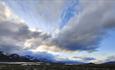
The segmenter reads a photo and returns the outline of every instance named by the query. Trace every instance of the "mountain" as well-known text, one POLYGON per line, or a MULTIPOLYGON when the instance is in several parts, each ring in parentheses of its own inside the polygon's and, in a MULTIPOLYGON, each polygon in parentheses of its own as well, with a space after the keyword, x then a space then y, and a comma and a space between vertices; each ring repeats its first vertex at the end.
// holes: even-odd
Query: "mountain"
POLYGON ((85 63, 71 60, 55 61, 52 61, 45 58, 36 57, 28 56, 30 55, 22 56, 21 56, 17 54, 4 54, 4 53, 0 51, 0 62, 40 62, 44 63, 57 64, 83 64, 85 63))
POLYGON ((105 64, 115 64, 115 61, 109 61, 111 62, 102 63, 105 64))
POLYGON ((17 54, 12 54, 8 55, 3 53, 3 52, 0 51, 0 62, 38 62, 40 61, 28 55, 26 56, 21 56, 17 54))
POLYGON ((71 60, 64 60, 62 61, 57 61, 57 63, 70 65, 73 65, 76 64, 74 65, 79 64, 86 64, 83 62, 71 60))

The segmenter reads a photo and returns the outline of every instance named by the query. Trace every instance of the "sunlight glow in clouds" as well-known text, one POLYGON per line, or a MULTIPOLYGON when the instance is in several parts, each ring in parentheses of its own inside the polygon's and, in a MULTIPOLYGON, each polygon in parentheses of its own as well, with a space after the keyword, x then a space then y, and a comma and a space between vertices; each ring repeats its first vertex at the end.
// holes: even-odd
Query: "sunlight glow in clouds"
POLYGON ((16 0, 14 1, 6 0, 0 3, 0 50, 1 50, 8 53, 24 53, 22 54, 30 53, 30 51, 33 56, 38 56, 45 58, 49 57, 48 59, 53 61, 60 59, 61 59, 66 62, 69 61, 79 60, 84 62, 85 61, 87 62, 92 61, 96 61, 96 59, 92 57, 87 57, 87 55, 83 57, 68 57, 62 58, 58 57, 56 58, 57 53, 60 54, 63 52, 66 54, 62 54, 65 55, 68 53, 68 55, 73 53, 76 52, 76 55, 73 56, 77 56, 78 52, 84 52, 82 51, 89 52, 95 52, 97 48, 99 48, 98 44, 99 45, 107 32, 107 30, 109 30, 115 27, 115 17, 114 13, 115 1, 113 0, 75 0, 77 1, 73 0, 71 2, 66 0, 50 0, 26 1, 28 0, 22 1, 16 0), (39 20, 41 20, 45 23, 39 23, 39 20), (31 25, 35 26, 35 28, 30 28, 31 25), (60 17, 60 16, 63 12, 64 15, 60 17), (12 8, 13 12, 10 12, 12 8), (78 2, 80 3, 75 3, 78 2), (66 10, 64 9, 67 8, 66 10), (78 12, 79 9, 79 14, 78 12), (45 29, 46 31, 43 30, 45 29))

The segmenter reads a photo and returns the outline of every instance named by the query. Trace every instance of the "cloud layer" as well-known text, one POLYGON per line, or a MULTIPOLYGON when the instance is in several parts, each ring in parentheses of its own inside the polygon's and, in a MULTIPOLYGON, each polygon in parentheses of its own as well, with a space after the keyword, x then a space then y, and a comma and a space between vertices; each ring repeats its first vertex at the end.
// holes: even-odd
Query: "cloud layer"
POLYGON ((0 19, 0 50, 2 51, 9 52, 7 53, 17 51, 21 50, 20 51, 26 48, 37 47, 41 44, 43 43, 41 42, 46 40, 44 39, 47 39, 49 36, 47 34, 39 32, 40 31, 31 31, 31 29, 23 22, 18 18, 16 16, 12 15, 9 16, 11 17, 7 17, 6 13, 9 14, 13 14, 6 11, 8 10, 10 11, 8 7, 5 7, 7 6, 3 3, 0 4, 2 6, 4 6, 0 8, 0 15, 2 15, 0 19), (32 39, 32 43, 30 42, 29 44, 31 45, 26 45, 26 42, 31 41, 32 39))
MULTIPOLYGON (((110 29, 115 27, 115 17, 114 13, 115 11, 114 9, 115 5, 115 1, 113 0, 84 0, 80 0, 79 5, 79 14, 75 15, 69 22, 68 20, 68 24, 63 27, 55 36, 52 36, 53 34, 50 35, 41 31, 37 30, 32 31, 23 21, 13 14, 7 6, 2 2, 0 4, 0 50, 9 53, 14 53, 18 52, 19 53, 22 51, 27 51, 38 52, 42 51, 43 52, 49 52, 50 50, 50 54, 52 52, 71 51, 92 51, 96 50, 100 42, 103 38, 103 37, 106 33, 106 30, 110 29)), ((49 16, 47 13, 46 15, 42 15, 43 17, 48 16, 48 17, 45 18, 50 21, 54 17, 58 15, 58 14, 54 16, 54 13, 49 19, 49 16)), ((56 14, 58 9, 54 7, 51 4, 51 9, 52 7, 54 11, 49 12, 50 14, 53 12, 53 14, 56 10, 56 14)), ((84 60, 93 60, 93 58, 84 58, 84 60)), ((43 58, 47 57, 51 58, 55 58, 51 55, 51 57, 49 56, 43 56, 43 58)), ((43 13, 42 10, 43 8, 48 9, 48 8, 44 7, 38 12, 43 13)), ((45 1, 45 4, 47 4, 47 1, 45 1)), ((56 0, 56 4, 59 4, 58 3, 56 0)), ((39 6, 41 8, 42 6, 43 5, 39 6)), ((60 6, 59 8, 63 6, 60 6)), ((55 18, 53 19, 58 19, 56 18, 55 18)), ((46 54, 45 54, 43 55, 48 55, 46 54)), ((40 57, 42 56, 40 55, 39 55, 40 57)), ((78 12, 77 10, 76 12, 78 12)))
POLYGON ((115 19, 114 21, 115 17, 114 13, 115 11, 114 9, 115 5, 115 1, 111 0, 107 1, 109 0, 96 0, 98 1, 92 0, 80 0, 80 6, 81 10, 80 10, 79 14, 72 18, 72 20, 70 20, 68 24, 63 28, 54 40, 53 42, 59 47, 63 49, 74 51, 78 50, 79 51, 90 51, 95 50, 98 46, 100 42, 103 38, 105 34, 107 29, 111 29, 111 28, 115 27, 115 19))

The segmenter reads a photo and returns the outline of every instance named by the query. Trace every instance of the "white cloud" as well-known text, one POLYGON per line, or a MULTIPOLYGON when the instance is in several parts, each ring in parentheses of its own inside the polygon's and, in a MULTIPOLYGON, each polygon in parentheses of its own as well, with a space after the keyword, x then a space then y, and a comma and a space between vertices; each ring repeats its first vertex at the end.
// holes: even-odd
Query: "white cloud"
POLYGON ((46 34, 36 30, 37 31, 31 31, 31 30, 25 23, 20 20, 22 19, 16 18, 18 17, 14 15, 10 10, 4 3, 0 3, 0 6, 2 6, 0 9, 1 14, 0 12, 1 16, 2 15, 0 19, 0 50, 6 52, 11 53, 19 51, 22 52, 20 51, 26 49, 30 48, 34 48, 37 47, 42 44, 42 40, 43 42, 50 36, 46 34), (6 14, 8 13, 8 15, 10 11, 11 12, 10 17, 6 14), (32 44, 31 45, 27 45, 28 41, 30 43, 28 44, 32 44))
POLYGON ((13 11, 19 16, 25 20, 30 27, 34 27, 39 28, 42 30, 46 31, 47 32, 52 32, 56 30, 54 29, 57 29, 61 20, 61 18, 60 20, 62 14, 61 14, 66 5, 69 1, 65 0, 33 0, 35 1, 31 0, 22 0, 24 1, 16 0, 11 1, 9 0, 5 0, 6 4, 10 6, 13 11))

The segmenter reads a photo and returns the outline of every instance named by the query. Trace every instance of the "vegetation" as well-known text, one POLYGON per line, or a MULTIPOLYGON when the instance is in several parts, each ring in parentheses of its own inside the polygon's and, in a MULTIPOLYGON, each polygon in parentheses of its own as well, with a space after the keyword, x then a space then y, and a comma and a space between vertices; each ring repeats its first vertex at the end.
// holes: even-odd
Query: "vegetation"
POLYGON ((49 64, 34 65, 30 65, 16 64, 0 64, 0 70, 115 70, 115 65, 110 65, 112 64, 108 65, 103 64, 99 65, 94 65, 96 64, 88 65, 90 64, 82 65, 65 65, 57 64, 53 64, 47 65, 49 64))

